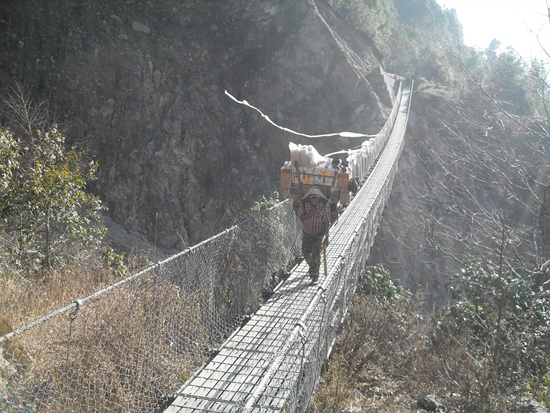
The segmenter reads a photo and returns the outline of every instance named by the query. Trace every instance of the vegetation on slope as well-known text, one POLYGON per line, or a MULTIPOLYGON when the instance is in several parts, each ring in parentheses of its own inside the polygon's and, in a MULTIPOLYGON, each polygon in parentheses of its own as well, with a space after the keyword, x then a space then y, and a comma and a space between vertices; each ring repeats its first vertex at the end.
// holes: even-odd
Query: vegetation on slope
POLYGON ((94 178, 97 164, 87 158, 84 152, 67 145, 65 136, 56 125, 50 123, 43 105, 34 105, 20 87, 7 99, 7 105, 11 110, 7 117, 10 121, 11 129, 0 125, 0 291, 0 314, 14 326, 19 326, 80 297, 87 295, 127 273, 123 257, 102 243, 105 230, 99 214, 103 207, 98 197, 87 191, 87 186, 94 178))
POLYGON ((473 262, 468 268, 454 276, 448 287, 453 297, 448 306, 423 318, 418 317, 417 312, 422 299, 422 293, 412 297, 381 268, 369 267, 360 281, 354 300, 354 304, 347 318, 308 411, 313 412, 386 412, 399 413, 420 411, 422 396, 428 395, 448 412, 488 412, 521 411, 531 405, 536 406, 534 399, 548 407, 550 403, 550 339, 550 291, 541 291, 531 295, 525 281, 517 279, 502 282, 495 273, 483 269, 473 262))
MULTIPOLYGON (((379 300, 359 295, 332 362, 326 374, 311 411, 415 411, 415 400, 423 394, 434 393, 443 398, 450 411, 471 412, 491 412, 510 411, 524 402, 524 397, 534 397, 549 407, 550 378, 548 317, 550 306, 550 201, 550 148, 547 63, 536 60, 527 63, 511 49, 499 53, 500 44, 496 39, 486 50, 478 51, 464 45, 460 25, 453 11, 443 10, 432 0, 389 1, 398 12, 378 12, 378 24, 387 18, 391 35, 374 37, 378 47, 385 52, 390 69, 415 78, 420 89, 435 83, 447 85, 456 91, 455 100, 423 111, 423 116, 433 115, 437 130, 431 140, 417 143, 417 159, 424 163, 423 178, 410 189, 421 196, 419 203, 404 206, 411 221, 400 223, 417 229, 428 242, 424 247, 430 258, 455 263, 445 268, 449 286, 441 309, 436 309, 427 320, 413 327, 414 311, 400 300, 397 306, 383 306, 379 300), (384 309, 384 318, 378 317, 381 305, 384 309), (364 343, 363 353, 357 351, 364 343)), ((354 8, 369 7, 375 2, 351 2, 354 8)), ((332 2, 344 14, 351 11, 337 2, 332 2)), ((347 17, 358 29, 363 26, 347 17)))

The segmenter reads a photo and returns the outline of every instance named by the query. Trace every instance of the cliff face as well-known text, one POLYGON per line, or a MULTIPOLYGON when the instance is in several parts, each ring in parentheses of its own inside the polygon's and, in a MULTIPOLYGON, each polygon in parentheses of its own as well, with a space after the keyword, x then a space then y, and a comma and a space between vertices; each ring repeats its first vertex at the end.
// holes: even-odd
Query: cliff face
POLYGON ((229 225, 229 209, 246 208, 262 194, 268 195, 278 188, 280 166, 289 157, 288 142, 314 144, 321 153, 355 146, 360 142, 331 138, 307 142, 270 125, 255 112, 230 100, 224 90, 262 109, 274 122, 296 131, 313 134, 350 130, 369 134, 378 132, 390 110, 394 78, 385 74, 370 43, 340 21, 322 1, 245 0, 125 1, 98 0, 91 2, 72 0, 31 1, 5 0, 0 11, 0 85, 3 93, 19 81, 34 97, 47 99, 53 116, 70 139, 86 144, 96 156, 100 166, 94 191, 101 196, 113 221, 167 249, 178 250, 211 236, 229 225))
MULTIPOLYGON (((371 252, 370 263, 384 266, 395 277, 400 278, 404 287, 414 292, 425 292, 424 310, 431 311, 433 305, 439 305, 445 300, 444 293, 449 273, 458 270, 459 264, 449 256, 444 255, 433 246, 433 228, 426 216, 425 210, 433 207, 433 199, 440 199, 435 182, 442 181, 443 177, 434 173, 434 160, 433 153, 444 152, 444 122, 451 123, 456 116, 451 104, 457 100, 456 91, 425 82, 415 88, 407 129, 405 143, 398 170, 382 223, 378 229, 376 241, 371 252)), ((461 228, 462 223, 458 220, 446 217, 447 222, 457 228, 461 228)), ((458 245, 450 245, 446 247, 457 249, 458 245)))

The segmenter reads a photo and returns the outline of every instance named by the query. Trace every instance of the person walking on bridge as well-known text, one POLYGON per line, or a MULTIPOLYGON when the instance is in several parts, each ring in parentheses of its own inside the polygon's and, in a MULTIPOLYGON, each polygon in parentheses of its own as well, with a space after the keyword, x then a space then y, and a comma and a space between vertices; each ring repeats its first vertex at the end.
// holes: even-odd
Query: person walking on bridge
POLYGON ((300 203, 296 213, 303 225, 302 244, 302 251, 304 258, 309 266, 309 276, 314 284, 318 282, 322 247, 328 245, 328 239, 330 223, 330 203, 319 188, 313 186, 307 192, 300 203))

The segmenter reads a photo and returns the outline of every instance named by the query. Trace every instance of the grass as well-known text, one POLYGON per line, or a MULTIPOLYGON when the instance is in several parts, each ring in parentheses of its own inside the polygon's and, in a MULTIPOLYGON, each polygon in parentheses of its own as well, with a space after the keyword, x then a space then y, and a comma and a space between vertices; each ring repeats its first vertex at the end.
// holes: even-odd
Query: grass
MULTIPOLYGON (((16 411, 23 406, 32 406, 31 411, 102 411, 119 412, 155 409, 174 391, 173 387, 184 382, 205 359, 204 350, 200 343, 212 342, 211 333, 201 318, 204 308, 208 306, 208 299, 199 294, 191 295, 163 278, 148 274, 87 300, 76 312, 60 314, 16 335, 0 344, 0 410, 16 411)), ((15 272, 0 275, 0 287, 2 294, 0 305, 0 336, 25 324, 97 291, 120 280, 116 271, 103 268, 101 257, 89 256, 83 266, 76 262, 41 279, 20 277, 15 272)))
MULTIPOLYGON (((9 340, 0 345, 0 410, 18 411, 31 402, 33 411, 107 411, 111 412, 154 411, 167 400, 190 375, 212 355, 211 351, 219 346, 230 328, 236 328, 243 310, 256 309, 260 304, 263 279, 252 279, 250 274, 265 266, 263 257, 257 257, 255 245, 248 236, 245 242, 231 243, 231 238, 220 238, 221 245, 212 245, 214 257, 219 249, 234 257, 219 275, 219 286, 197 288, 197 279, 180 277, 182 270, 200 278, 206 251, 189 254, 176 265, 173 260, 161 268, 148 271, 98 295, 92 294, 120 280, 118 268, 106 269, 102 255, 82 254, 68 265, 41 278, 24 276, 3 264, 0 271, 0 322, 3 334, 85 297, 86 301, 77 311, 60 313, 16 335, 15 340, 9 340)), ((137 274, 140 264, 131 264, 125 273, 137 274)))
MULTIPOLYGON (((52 311, 67 306, 76 300, 87 296, 121 279, 116 270, 106 268, 102 257, 96 254, 86 254, 62 268, 51 271, 41 277, 29 276, 6 266, 0 268, 0 313, 16 328, 21 326, 47 314, 52 311)), ((145 258, 135 258, 127 265, 134 270, 144 265, 145 258)))

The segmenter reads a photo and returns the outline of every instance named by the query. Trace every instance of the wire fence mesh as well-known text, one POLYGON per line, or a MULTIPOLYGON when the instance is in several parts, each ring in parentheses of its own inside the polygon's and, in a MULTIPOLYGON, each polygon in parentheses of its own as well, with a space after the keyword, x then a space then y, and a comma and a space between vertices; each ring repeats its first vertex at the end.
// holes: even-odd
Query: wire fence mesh
POLYGON ((369 154, 369 148, 351 161, 356 162, 354 170, 361 170, 356 166, 360 163, 365 175, 374 166, 373 171, 362 179, 365 184, 340 219, 340 228, 334 230, 349 241, 339 251, 337 262, 324 280, 313 299, 294 328, 285 340, 286 344, 273 356, 259 386, 238 411, 249 413, 253 411, 265 412, 270 411, 301 412, 305 411, 315 389, 319 377, 352 298, 359 278, 365 267, 385 207, 389 198, 394 179, 397 173, 398 161, 403 148, 403 139, 408 118, 410 99, 410 88, 402 104, 401 99, 404 90, 400 87, 395 105, 386 125, 370 146, 370 151, 379 150, 369 154), (403 114, 398 126, 394 131, 394 123, 399 113, 403 114), (378 158, 381 150, 387 146, 382 157, 378 158))
POLYGON ((391 112, 383 127, 374 139, 368 140, 362 143, 360 152, 359 150, 350 155, 347 160, 353 173, 353 177, 357 178, 361 186, 367 177, 369 172, 374 165, 383 148, 386 144, 392 130, 396 118, 398 114, 399 105, 403 91, 403 86, 400 82, 396 98, 391 112))
POLYGON ((213 350, 251 314, 261 305, 263 290, 269 287, 273 277, 285 269, 298 256, 301 233, 290 202, 283 202, 203 242, 122 281, 57 311, 0 338, 0 412, 157 412, 166 400, 194 371, 208 360, 213 350))

